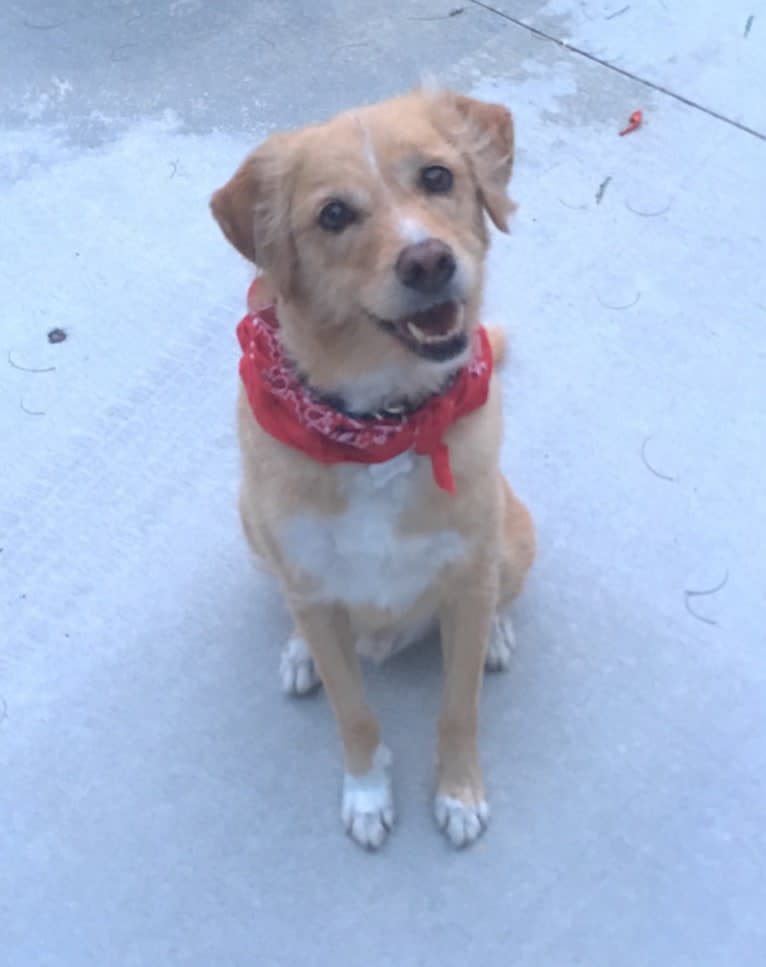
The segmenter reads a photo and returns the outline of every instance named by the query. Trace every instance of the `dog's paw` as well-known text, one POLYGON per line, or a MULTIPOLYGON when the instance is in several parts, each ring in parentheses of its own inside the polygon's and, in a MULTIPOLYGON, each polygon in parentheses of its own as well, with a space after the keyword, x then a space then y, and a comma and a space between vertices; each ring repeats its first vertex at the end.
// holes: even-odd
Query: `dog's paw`
POLYGON ((472 802, 465 802, 460 799, 449 796, 437 794, 434 805, 435 817, 439 827, 453 846, 460 848, 470 845, 480 837, 488 826, 490 815, 489 804, 483 799, 472 802))
POLYGON ((379 745, 374 755, 372 766, 367 773, 357 776, 347 773, 344 777, 342 803, 342 821, 349 836, 365 849, 372 850, 378 849, 383 843, 394 822, 394 813, 391 776, 392 753, 385 746, 379 745))
POLYGON ((515 647, 515 636, 511 619, 506 615, 497 615, 493 621, 487 653, 485 659, 485 669, 490 672, 506 671, 510 665, 512 651, 515 647))
POLYGON ((283 648, 280 660, 280 675, 282 688, 286 695, 303 696, 316 689, 321 683, 314 663, 305 640, 297 634, 293 634, 283 648))

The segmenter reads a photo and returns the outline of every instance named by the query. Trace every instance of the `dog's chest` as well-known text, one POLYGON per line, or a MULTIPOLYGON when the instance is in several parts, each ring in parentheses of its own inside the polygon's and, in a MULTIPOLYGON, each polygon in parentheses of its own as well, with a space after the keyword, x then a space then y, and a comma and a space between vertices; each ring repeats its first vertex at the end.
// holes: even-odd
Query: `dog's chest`
POLYGON ((341 514, 330 516, 302 513, 287 520, 281 530, 282 549, 290 565, 312 581, 316 600, 341 602, 353 607, 370 607, 403 611, 411 607, 436 578, 444 566, 459 558, 464 553, 463 538, 454 530, 447 529, 422 533, 406 533, 401 526, 402 515, 413 507, 420 494, 421 500, 431 469, 430 460, 407 453, 378 465, 344 465, 339 471, 346 507, 341 514))

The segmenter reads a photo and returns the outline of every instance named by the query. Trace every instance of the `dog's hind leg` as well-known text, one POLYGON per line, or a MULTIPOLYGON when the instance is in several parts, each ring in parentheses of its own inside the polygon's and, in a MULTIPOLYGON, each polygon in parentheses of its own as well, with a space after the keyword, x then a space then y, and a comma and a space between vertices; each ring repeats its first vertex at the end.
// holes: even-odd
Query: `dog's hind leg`
POLYGON ((487 671, 504 671, 509 667, 512 650, 515 644, 515 636, 509 612, 510 606, 520 592, 535 555, 535 534, 533 522, 527 508, 513 493, 505 478, 500 477, 504 495, 504 529, 500 565, 499 588, 499 605, 490 636, 485 663, 487 671))

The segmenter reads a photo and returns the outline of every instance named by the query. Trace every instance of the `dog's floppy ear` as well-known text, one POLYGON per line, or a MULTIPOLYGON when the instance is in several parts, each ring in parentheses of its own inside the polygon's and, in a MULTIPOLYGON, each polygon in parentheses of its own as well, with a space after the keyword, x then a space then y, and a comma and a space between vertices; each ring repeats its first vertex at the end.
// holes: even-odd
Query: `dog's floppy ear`
POLYGON ((508 218, 516 207, 507 194, 507 187, 511 176, 514 157, 514 127, 511 113, 503 105, 481 101, 448 91, 435 93, 442 117, 449 127, 449 136, 461 147, 471 166, 483 205, 496 227, 503 232, 508 232, 508 218))
POLYGON ((287 294, 294 280, 297 256, 289 225, 289 206, 292 159, 289 135, 277 135, 270 138, 259 148, 247 156, 230 180, 213 194, 210 203, 212 213, 228 241, 244 256, 268 272, 280 290, 287 294))
POLYGON ((252 262, 256 262, 255 237, 255 207, 258 194, 258 182, 254 155, 250 155, 241 165, 226 185, 214 192, 210 201, 210 207, 213 215, 226 238, 239 252, 252 262))

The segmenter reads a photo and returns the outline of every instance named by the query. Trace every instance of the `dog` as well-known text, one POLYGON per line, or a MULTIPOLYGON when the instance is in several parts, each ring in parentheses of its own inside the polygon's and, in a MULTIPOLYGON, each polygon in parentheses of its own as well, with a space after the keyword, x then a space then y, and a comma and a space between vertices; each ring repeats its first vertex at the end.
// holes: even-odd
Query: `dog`
POLYGON ((503 350, 502 331, 487 332, 479 323, 490 224, 505 232, 514 206, 507 194, 514 154, 513 118, 507 109, 443 89, 423 89, 342 114, 324 123, 268 137, 211 198, 212 213, 229 242, 259 269, 238 334, 242 350, 238 426, 243 469, 240 510, 244 533, 257 558, 278 578, 295 625, 279 665, 284 691, 300 696, 323 684, 335 712, 343 748, 342 822, 352 839, 369 850, 381 846, 394 822, 390 755, 365 697, 359 655, 380 659, 440 628, 445 680, 438 726, 435 805, 437 824, 458 848, 477 840, 490 818, 478 751, 479 698, 484 670, 508 667, 513 633, 507 609, 519 593, 535 554, 535 534, 530 515, 500 473, 501 415, 500 385, 492 371, 503 350))

